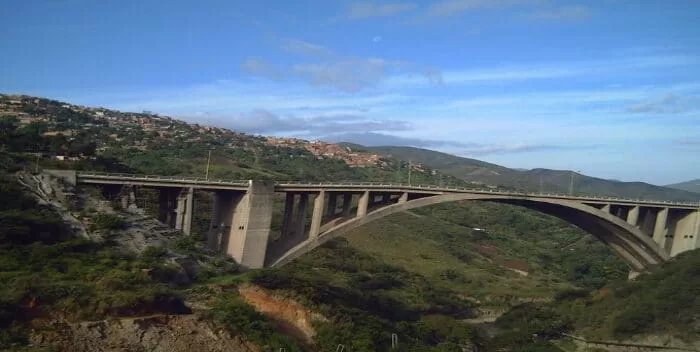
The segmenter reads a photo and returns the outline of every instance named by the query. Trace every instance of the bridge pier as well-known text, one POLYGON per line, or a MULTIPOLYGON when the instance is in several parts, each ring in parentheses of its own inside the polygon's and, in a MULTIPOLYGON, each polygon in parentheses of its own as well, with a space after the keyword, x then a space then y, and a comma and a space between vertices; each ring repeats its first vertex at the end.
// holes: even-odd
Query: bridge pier
POLYGON ((694 211, 690 212, 684 211, 675 211, 675 216, 673 216, 673 222, 667 243, 670 248, 666 248, 670 256, 674 256, 682 252, 696 248, 699 222, 700 222, 700 211, 694 211))
POLYGON ((669 208, 663 208, 657 213, 653 233, 653 240, 658 244, 660 248, 664 248, 665 244, 665 240, 667 233, 667 224, 668 218, 669 208))
POLYGON ((173 210, 175 207, 175 196, 177 198, 176 189, 170 188, 160 188, 158 194, 158 220, 167 225, 174 228, 173 210))
POLYGON ((133 209, 137 207, 136 202, 136 198, 134 186, 130 185, 124 185, 121 189, 119 195, 120 205, 123 210, 128 210, 133 209))
POLYGON ((290 228, 293 222, 295 194, 291 192, 287 192, 285 195, 285 205, 283 213, 283 221, 281 231, 281 237, 288 235, 291 230, 290 228))
POLYGON ((306 220, 308 216, 309 193, 304 192, 299 195, 299 200, 295 214, 294 227, 295 227, 294 236, 303 236, 305 232, 306 228, 306 220))
POLYGON ((324 205, 326 193, 324 190, 321 190, 315 197, 309 236, 312 240, 317 238, 320 232, 320 228, 322 223, 325 207, 324 205))
POLYGON ((208 240, 210 248, 223 252, 231 256, 243 267, 247 269, 263 268, 264 264, 271 224, 274 187, 274 183, 267 181, 251 181, 246 192, 228 191, 216 191, 211 228, 208 240))
POLYGON ((328 202, 327 207, 325 212, 325 216, 329 219, 331 219, 335 217, 337 209, 337 202, 339 195, 338 193, 334 192, 327 192, 328 194, 328 202))
POLYGON ((177 198, 177 205, 175 213, 176 214, 175 223, 175 228, 182 231, 185 235, 191 235, 191 229, 193 213, 194 197, 194 189, 190 187, 181 189, 177 198))
POLYGON ((350 193, 344 193, 343 196, 343 203, 342 216, 348 218, 350 215, 352 207, 352 194, 350 193))
POLYGON ((637 224, 639 217, 640 207, 638 206, 634 206, 629 209, 629 210, 627 214, 627 218, 626 219, 627 223, 633 226, 637 226, 637 224))
POLYGON ((359 198, 358 203, 357 209, 357 213, 356 217, 360 218, 366 216, 369 205, 370 199, 370 192, 368 191, 364 191, 359 198))

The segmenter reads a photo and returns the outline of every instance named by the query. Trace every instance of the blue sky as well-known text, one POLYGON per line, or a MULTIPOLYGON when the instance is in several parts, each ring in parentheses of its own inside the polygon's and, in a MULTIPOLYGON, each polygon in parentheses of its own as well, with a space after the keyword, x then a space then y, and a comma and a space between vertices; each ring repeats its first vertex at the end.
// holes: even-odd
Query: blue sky
POLYGON ((414 145, 519 168, 571 169, 599 177, 664 184, 700 177, 700 1, 661 1, 465 0, 376 2, 350 1, 152 1, 26 0, 0 2, 0 55, 0 92, 39 95, 79 104, 134 111, 149 110, 189 120, 263 134, 356 141, 361 143, 414 145))

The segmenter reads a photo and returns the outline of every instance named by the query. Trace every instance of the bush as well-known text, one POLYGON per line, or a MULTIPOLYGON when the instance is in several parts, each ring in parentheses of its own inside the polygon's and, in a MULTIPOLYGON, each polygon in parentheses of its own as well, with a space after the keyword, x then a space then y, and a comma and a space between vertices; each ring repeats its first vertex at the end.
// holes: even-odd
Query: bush
POLYGON ((634 307, 625 311, 615 319, 614 334, 623 336, 637 334, 645 331, 655 320, 654 310, 651 307, 643 306, 634 307))
POLYGON ((288 351, 295 351, 302 352, 301 348, 291 338, 277 333, 267 318, 245 302, 239 297, 235 295, 231 295, 219 301, 212 310, 215 321, 224 326, 231 334, 238 335, 244 335, 261 346, 264 351, 277 351, 282 348, 288 351))
POLYGON ((112 214, 100 213, 92 218, 93 224, 94 229, 103 230, 117 230, 123 228, 124 224, 120 216, 112 214))
POLYGON ((553 299, 557 302, 572 301, 581 298, 586 298, 590 296, 590 291, 583 289, 569 289, 557 293, 553 299))
POLYGON ((161 247, 148 246, 141 254, 143 260, 147 263, 151 265, 155 264, 165 257, 167 254, 167 250, 161 247))

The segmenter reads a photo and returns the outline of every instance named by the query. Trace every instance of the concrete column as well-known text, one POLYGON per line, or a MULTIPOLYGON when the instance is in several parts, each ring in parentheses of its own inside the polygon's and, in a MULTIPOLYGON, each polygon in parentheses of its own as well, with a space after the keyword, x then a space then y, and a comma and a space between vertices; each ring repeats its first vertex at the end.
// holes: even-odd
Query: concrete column
POLYGON ((193 212, 193 201, 194 189, 190 187, 191 188, 183 188, 180 192, 177 199, 176 216, 175 227, 177 230, 181 230, 184 234, 189 235, 191 232, 191 228, 193 212))
POLYGON ((609 204, 605 204, 601 210, 604 212, 609 213, 611 212, 611 205, 609 204))
POLYGON ((398 202, 399 203, 406 203, 408 200, 408 192, 403 192, 400 196, 398 202))
POLYGON ((390 202, 391 198, 391 194, 389 193, 384 193, 382 194, 382 198, 381 202, 385 204, 390 202))
POLYGON ((627 220, 626 218, 627 223, 633 226, 637 226, 639 216, 639 212, 640 210, 639 206, 633 206, 629 211, 627 215, 627 220))
POLYGON ((214 199, 208 241, 208 248, 221 252, 225 252, 228 245, 229 236, 233 220, 233 216, 237 206, 244 194, 245 193, 230 191, 214 191, 214 199))
POLYGON ((232 225, 230 230, 227 251, 243 268, 250 269, 262 268, 264 265, 270 230, 273 208, 274 182, 250 180, 248 190, 239 200, 234 211, 232 225))
POLYGON ((700 248, 700 208, 694 212, 695 216, 694 230, 692 233, 692 239, 695 241, 691 241, 692 243, 692 249, 696 249, 700 248))
POLYGON ((120 205, 123 210, 127 210, 136 208, 136 197, 135 193, 134 186, 130 185, 125 185, 120 188, 119 195, 120 205))
POLYGON ((349 217, 350 215, 352 204, 352 194, 348 193, 344 193, 343 196, 343 205, 342 216, 345 217, 349 217))
POLYGON ((360 197, 358 201, 357 213, 356 217, 362 217, 366 216, 369 204, 370 198, 370 192, 368 191, 364 191, 360 197))
POLYGON ((283 218, 282 231, 281 235, 283 236, 289 233, 291 224, 292 224, 294 213, 294 206, 295 194, 290 192, 286 193, 284 213, 283 218))
POLYGON ((328 192, 328 203, 325 211, 325 215, 329 218, 333 218, 336 214, 337 204, 338 193, 328 192))
POLYGON ((671 235, 669 253, 672 257, 686 251, 694 249, 696 241, 695 239, 696 229, 699 220, 697 211, 685 212, 681 212, 679 211, 677 215, 673 217, 673 231, 669 231, 671 235))
POLYGON ((158 219, 162 222, 169 226, 174 226, 173 213, 173 193, 172 189, 168 188, 159 188, 159 214, 158 219))
POLYGON ((301 193, 295 216, 295 225, 296 229, 295 234, 300 236, 304 234, 305 232, 306 221, 308 209, 309 195, 308 193, 301 193))
POLYGON ((129 205, 129 195, 125 193, 122 193, 120 196, 120 203, 121 207, 123 210, 127 210, 129 205))
POLYGON ((309 238, 316 239, 319 235, 323 217, 325 197, 325 191, 321 190, 316 196, 314 200, 314 205, 309 235, 309 238))
POLYGON ((657 214, 656 220, 654 228, 653 237, 654 241, 663 249, 665 245, 665 239, 667 232, 667 224, 669 208, 662 208, 657 214))
POLYGON ((640 227, 643 232, 651 237, 653 236, 654 229, 654 225, 656 220, 656 212, 652 209, 646 208, 644 212, 640 212, 641 214, 641 227, 640 227))

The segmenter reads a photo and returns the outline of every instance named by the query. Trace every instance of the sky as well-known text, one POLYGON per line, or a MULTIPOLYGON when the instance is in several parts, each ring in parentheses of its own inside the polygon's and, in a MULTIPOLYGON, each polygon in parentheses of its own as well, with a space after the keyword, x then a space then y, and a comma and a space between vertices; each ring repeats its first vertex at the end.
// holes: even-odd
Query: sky
POLYGON ((0 92, 42 96, 77 104, 140 112, 147 110, 202 124, 214 125, 257 134, 352 142, 369 145, 408 145, 432 149, 512 167, 566 169, 604 178, 665 184, 700 178, 700 1, 556 0, 316 1, 183 1, 0 0, 0 92))

